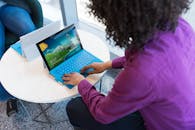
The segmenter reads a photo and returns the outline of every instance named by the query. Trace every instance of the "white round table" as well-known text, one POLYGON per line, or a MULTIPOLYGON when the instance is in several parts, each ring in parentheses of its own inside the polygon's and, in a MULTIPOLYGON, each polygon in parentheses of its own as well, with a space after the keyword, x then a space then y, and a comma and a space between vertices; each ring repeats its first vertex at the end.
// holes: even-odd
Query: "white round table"
MULTIPOLYGON (((77 87, 70 89, 56 82, 53 78, 43 66, 43 61, 41 57, 40 56, 34 60, 29 62, 24 58, 17 53, 16 51, 11 48, 9 48, 5 53, 2 58, 0 62, 0 80, 5 89, 12 95, 22 100, 37 103, 52 103, 64 100, 64 99, 77 95, 78 93, 77 87)), ((99 58, 103 61, 106 61, 110 60, 110 56, 108 48, 98 37, 90 33, 86 32, 87 31, 78 30, 79 35, 83 46, 86 50, 90 52, 99 58)), ((92 75, 87 77, 88 80, 93 84, 98 81, 102 74, 97 74, 99 75, 92 75)))

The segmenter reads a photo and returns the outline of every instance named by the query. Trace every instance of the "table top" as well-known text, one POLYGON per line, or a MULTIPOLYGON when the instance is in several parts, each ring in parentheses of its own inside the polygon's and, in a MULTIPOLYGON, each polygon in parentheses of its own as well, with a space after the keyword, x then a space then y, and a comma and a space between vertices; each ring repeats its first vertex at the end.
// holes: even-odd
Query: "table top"
MULTIPOLYGON (((43 61, 40 55, 39 57, 38 57, 34 60, 29 62, 24 58, 17 53, 16 51, 11 48, 9 48, 5 53, 2 58, 0 62, 0 79, 2 84, 7 91, 12 95, 22 100, 37 103, 51 103, 61 101, 67 98, 69 98, 78 94, 78 91, 77 86, 71 89, 67 88, 67 87, 56 82, 53 77, 49 74, 48 70, 43 67, 43 61)), ((94 35, 88 32, 82 30, 78 30, 78 31, 81 41, 83 48, 85 49, 102 60, 102 61, 106 61, 110 60, 110 56, 108 48, 106 45, 101 39, 94 35)), ((99 80, 102 75, 103 74, 94 74, 96 75, 91 75, 86 78, 93 84, 99 80)))

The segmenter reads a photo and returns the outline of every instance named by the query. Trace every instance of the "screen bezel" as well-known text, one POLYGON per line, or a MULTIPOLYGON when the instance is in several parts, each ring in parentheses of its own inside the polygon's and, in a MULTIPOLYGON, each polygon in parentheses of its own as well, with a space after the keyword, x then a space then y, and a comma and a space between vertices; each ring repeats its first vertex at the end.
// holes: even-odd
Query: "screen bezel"
MULTIPOLYGON (((42 51, 41 50, 40 46, 38 45, 40 44, 49 38, 59 34, 60 33, 64 32, 65 31, 69 32, 67 31, 74 29, 75 29, 76 34, 78 39, 80 43, 81 49, 83 49, 83 47, 81 43, 81 41, 78 34, 76 27, 75 28, 74 24, 71 25, 66 27, 60 31, 52 35, 47 38, 46 38, 40 42, 36 44, 37 48, 38 48, 39 52, 41 55, 42 59, 43 59, 46 66, 49 71, 51 70, 58 66, 58 65, 52 68, 52 69, 50 68, 48 63, 42 51)), ((71 56, 68 58, 68 59, 73 56, 75 55, 75 54, 71 56)))

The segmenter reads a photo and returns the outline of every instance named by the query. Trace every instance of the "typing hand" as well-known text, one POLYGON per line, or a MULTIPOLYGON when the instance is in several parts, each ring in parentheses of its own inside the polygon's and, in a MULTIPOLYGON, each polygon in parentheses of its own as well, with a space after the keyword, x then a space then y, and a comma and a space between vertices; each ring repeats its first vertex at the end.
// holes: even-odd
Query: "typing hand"
POLYGON ((81 73, 94 74, 103 72, 106 68, 104 64, 105 63, 93 63, 89 65, 84 67, 84 68, 81 69, 81 73))
POLYGON ((82 74, 76 73, 73 73, 69 74, 64 74, 63 79, 65 84, 76 85, 78 85, 84 78, 85 80, 84 76, 80 75, 82 74))

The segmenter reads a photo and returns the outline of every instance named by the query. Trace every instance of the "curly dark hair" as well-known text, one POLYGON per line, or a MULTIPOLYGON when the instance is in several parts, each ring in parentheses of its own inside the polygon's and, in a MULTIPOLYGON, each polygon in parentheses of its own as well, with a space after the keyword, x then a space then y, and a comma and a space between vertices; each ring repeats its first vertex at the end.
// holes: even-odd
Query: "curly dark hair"
POLYGON ((146 43, 153 38, 154 34, 158 31, 174 31, 177 26, 179 17, 182 13, 187 11, 191 2, 193 2, 189 0, 89 0, 88 6, 90 10, 90 14, 94 14, 95 17, 106 26, 107 39, 113 39, 116 45, 130 49, 132 51, 138 51, 143 48, 146 43))

